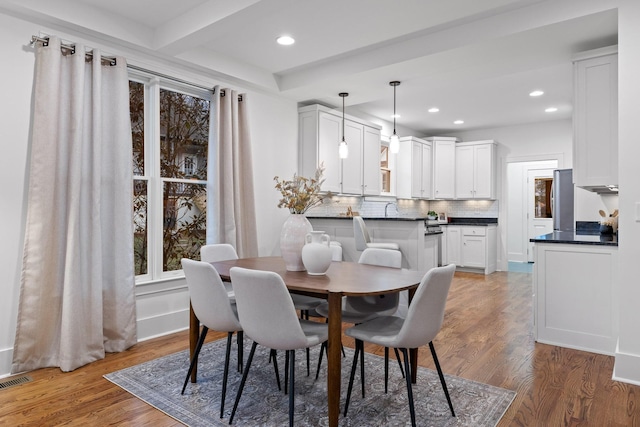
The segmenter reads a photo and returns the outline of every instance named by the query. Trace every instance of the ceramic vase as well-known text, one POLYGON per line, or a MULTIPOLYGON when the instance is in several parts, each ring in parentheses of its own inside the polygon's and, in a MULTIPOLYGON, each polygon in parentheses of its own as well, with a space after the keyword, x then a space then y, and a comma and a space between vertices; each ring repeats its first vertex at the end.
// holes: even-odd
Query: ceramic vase
POLYGON ((306 235, 313 230, 312 225, 303 214, 291 214, 284 223, 281 231, 280 240, 280 245, 281 255, 288 271, 305 271, 305 267, 302 261, 302 250, 305 244, 306 235))
POLYGON ((306 235, 305 240, 306 242, 302 250, 302 261, 309 275, 324 275, 330 266, 332 261, 332 251, 330 247, 330 240, 329 235, 324 233, 324 231, 312 231, 306 235))

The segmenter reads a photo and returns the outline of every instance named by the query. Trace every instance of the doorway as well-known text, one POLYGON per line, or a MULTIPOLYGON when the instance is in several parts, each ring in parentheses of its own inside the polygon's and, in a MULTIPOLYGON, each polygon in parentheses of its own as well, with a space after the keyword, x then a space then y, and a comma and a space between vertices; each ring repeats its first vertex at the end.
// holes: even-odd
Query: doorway
MULTIPOLYGON (((544 219, 540 217, 540 221, 533 221, 529 225, 529 218, 535 217, 535 210, 533 185, 535 185, 535 174, 540 173, 540 177, 545 177, 545 173, 552 177, 552 173, 540 172, 541 171, 552 171, 558 168, 558 159, 551 160, 513 161, 507 163, 507 233, 506 238, 507 242, 507 262, 512 263, 526 263, 533 261, 530 241, 531 233, 536 233, 535 227, 544 224, 544 219), (534 179, 531 190, 531 198, 529 194, 530 190, 528 183, 530 170, 534 179)), ((543 209, 540 204, 539 209, 543 209)), ((537 235, 546 233, 538 233, 537 235)))

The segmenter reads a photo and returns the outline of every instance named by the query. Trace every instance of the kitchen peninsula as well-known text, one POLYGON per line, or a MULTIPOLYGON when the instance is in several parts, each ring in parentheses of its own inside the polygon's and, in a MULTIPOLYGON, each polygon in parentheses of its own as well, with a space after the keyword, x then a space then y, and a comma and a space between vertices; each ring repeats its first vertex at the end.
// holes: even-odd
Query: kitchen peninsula
MULTIPOLYGON (((425 271, 438 266, 440 249, 440 238, 442 232, 426 232, 425 225, 426 218, 422 217, 395 216, 391 217, 364 217, 365 222, 373 242, 390 242, 398 244, 403 255, 403 268, 425 271)), ((353 218, 346 216, 306 216, 315 230, 323 231, 329 235, 331 239, 340 242, 342 246, 344 260, 357 262, 362 252, 356 251, 353 227, 353 218)))
POLYGON ((611 355, 615 354, 618 332, 617 294, 618 288, 618 241, 616 235, 602 235, 597 232, 557 231, 531 239, 534 243, 534 274, 533 291, 534 313, 534 335, 537 342, 611 355))

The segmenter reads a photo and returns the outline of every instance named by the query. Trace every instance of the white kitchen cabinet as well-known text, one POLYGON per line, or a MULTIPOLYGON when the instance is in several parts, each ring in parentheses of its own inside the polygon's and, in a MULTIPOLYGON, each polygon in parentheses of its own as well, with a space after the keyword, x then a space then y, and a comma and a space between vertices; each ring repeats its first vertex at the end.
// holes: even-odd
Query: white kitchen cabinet
POLYGON ((457 226, 449 225, 444 227, 443 250, 442 254, 443 258, 442 264, 454 263, 464 271, 476 272, 480 270, 485 274, 489 274, 497 270, 497 228, 495 225, 479 226, 473 226, 463 225, 457 226))
POLYGON ((433 190, 432 197, 435 199, 453 199, 455 196, 455 164, 456 146, 457 138, 443 137, 432 137, 424 139, 432 143, 433 153, 433 190))
POLYGON ((400 151, 397 155, 396 160, 396 196, 399 198, 407 198, 430 199, 432 196, 432 150, 431 143, 424 140, 413 137, 404 137, 400 139, 400 151))
POLYGON ((496 143, 493 141, 480 141, 476 142, 466 142, 456 144, 455 151, 455 197, 458 199, 495 199, 495 147, 496 143))
POLYGON ((380 194, 380 133, 381 127, 367 122, 352 116, 345 116, 344 131, 349 150, 348 159, 340 159, 338 153, 338 144, 342 137, 342 112, 318 105, 312 105, 299 108, 299 159, 298 174, 307 177, 313 177, 319 164, 324 164, 325 169, 322 190, 339 194, 376 195, 380 194))
POLYGON ((618 66, 617 45, 581 53, 574 57, 574 108, 573 112, 574 136, 573 176, 575 185, 591 190, 597 190, 608 185, 618 185, 618 66))

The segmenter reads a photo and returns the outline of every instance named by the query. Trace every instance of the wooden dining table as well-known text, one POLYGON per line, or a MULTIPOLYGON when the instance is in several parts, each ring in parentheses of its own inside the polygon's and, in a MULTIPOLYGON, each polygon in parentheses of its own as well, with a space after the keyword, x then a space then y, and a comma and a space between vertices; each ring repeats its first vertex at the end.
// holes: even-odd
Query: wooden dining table
MULTIPOLYGON (((340 408, 342 315, 342 296, 370 296, 409 290, 409 302, 426 272, 375 266, 350 262, 333 262, 325 275, 309 275, 306 271, 298 272, 287 271, 283 259, 279 257, 256 257, 216 262, 212 263, 224 281, 230 281, 230 268, 237 267, 275 272, 281 276, 290 292, 324 298, 328 299, 328 345, 327 390, 329 427, 338 427, 340 408)), ((200 324, 192 309, 191 311, 190 326, 190 346, 192 355, 198 338, 200 324)), ((417 348, 411 351, 411 374, 414 384, 417 374, 417 348)), ((191 380, 195 383, 196 375, 195 368, 191 380)))

